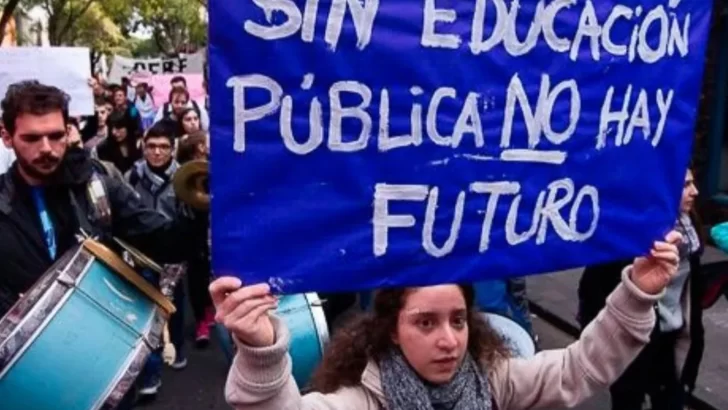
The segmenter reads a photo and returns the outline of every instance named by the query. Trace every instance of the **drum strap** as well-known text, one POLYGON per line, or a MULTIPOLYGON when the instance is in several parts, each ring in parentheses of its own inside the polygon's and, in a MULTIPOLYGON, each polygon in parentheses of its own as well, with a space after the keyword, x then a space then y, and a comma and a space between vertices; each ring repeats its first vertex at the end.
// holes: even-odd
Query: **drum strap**
POLYGON ((44 233, 45 240, 51 260, 55 260, 57 251, 55 232, 53 224, 49 216, 46 205, 46 202, 41 188, 32 188, 32 196, 38 212, 44 233))
POLYGON ((73 191, 70 191, 70 199, 80 227, 84 234, 92 237, 96 237, 101 233, 92 227, 90 222, 80 206, 73 191))

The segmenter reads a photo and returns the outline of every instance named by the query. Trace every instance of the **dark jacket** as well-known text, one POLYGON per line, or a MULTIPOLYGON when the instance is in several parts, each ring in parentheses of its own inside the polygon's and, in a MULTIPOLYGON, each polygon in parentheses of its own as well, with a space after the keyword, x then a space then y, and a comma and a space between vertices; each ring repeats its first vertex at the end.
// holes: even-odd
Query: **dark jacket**
POLYGON ((98 115, 93 116, 89 116, 84 126, 80 131, 82 142, 85 143, 98 135, 99 127, 100 129, 98 115))
POLYGON ((180 217, 179 212, 180 207, 174 190, 173 181, 173 175, 179 167, 176 161, 172 161, 165 171, 163 176, 155 174, 149 167, 145 159, 141 159, 123 176, 129 184, 141 197, 142 202, 147 206, 156 210, 170 219, 175 220, 180 217))
MULTIPOLYGON (((684 363, 678 363, 676 368, 681 369, 680 380, 682 385, 690 392, 694 390, 698 373, 704 350, 704 332, 701 302, 703 290, 702 269, 700 258, 702 254, 702 249, 690 256, 690 272, 688 281, 685 286, 687 290, 683 296, 684 312, 689 312, 685 320, 686 326, 676 348, 678 355, 684 357, 684 363), (685 350, 682 346, 689 346, 685 350)), ((623 260, 587 267, 580 280, 578 289, 579 305, 578 320, 583 330, 591 322, 605 305, 607 296, 613 291, 620 282, 622 269, 633 262, 632 260, 623 260)), ((657 321, 655 331, 659 331, 659 321, 657 321)))
MULTIPOLYGON (((94 164, 82 149, 70 149, 53 180, 44 190, 46 206, 56 234, 57 260, 77 242, 77 234, 84 218, 92 233, 108 240, 112 234, 130 243, 159 263, 183 262, 186 250, 181 248, 186 228, 183 224, 174 224, 166 218, 153 210, 143 206, 137 194, 126 183, 100 173, 112 210, 111 226, 101 227, 92 218, 92 208, 86 195, 86 186, 94 171, 94 164), (72 204, 72 193, 79 211, 72 204)), ((16 302, 20 293, 26 292, 49 268, 53 262, 46 245, 40 220, 28 187, 19 175, 16 163, 10 171, 0 176, 0 257, 3 267, 0 277, 0 317, 16 302)))
POLYGON ((134 136, 135 139, 140 137, 143 133, 143 125, 140 113, 134 104, 130 102, 127 102, 126 108, 124 113, 127 119, 127 124, 129 124, 133 127, 130 131, 130 136, 134 136))
POLYGON ((190 240, 189 248, 191 248, 190 261, 195 264, 202 272, 211 272, 210 241, 210 215, 208 211, 202 211, 196 210, 185 204, 180 204, 180 213, 185 216, 190 240))

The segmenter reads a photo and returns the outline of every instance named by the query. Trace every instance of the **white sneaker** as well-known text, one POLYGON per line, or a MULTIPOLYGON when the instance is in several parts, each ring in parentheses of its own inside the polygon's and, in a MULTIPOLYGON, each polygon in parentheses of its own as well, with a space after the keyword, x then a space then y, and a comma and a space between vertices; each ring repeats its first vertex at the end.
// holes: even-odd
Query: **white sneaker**
POLYGON ((139 389, 138 394, 144 396, 151 396, 156 395, 161 387, 162 383, 161 378, 158 378, 151 383, 147 385, 146 385, 139 389))
POLYGON ((169 366, 175 370, 181 370, 187 367, 188 362, 186 358, 181 359, 183 360, 177 360, 169 366))

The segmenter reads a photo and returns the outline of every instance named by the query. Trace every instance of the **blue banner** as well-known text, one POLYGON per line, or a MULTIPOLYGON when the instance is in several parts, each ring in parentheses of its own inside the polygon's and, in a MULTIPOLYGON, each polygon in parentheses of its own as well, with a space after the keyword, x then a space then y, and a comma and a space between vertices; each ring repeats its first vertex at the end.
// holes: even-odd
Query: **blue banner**
POLYGON ((331 291, 456 282, 547 272, 643 254, 673 227, 693 141, 712 3, 704 0, 326 0, 210 0, 210 79, 212 118, 212 231, 214 272, 239 275, 246 283, 269 282, 280 292, 331 291))

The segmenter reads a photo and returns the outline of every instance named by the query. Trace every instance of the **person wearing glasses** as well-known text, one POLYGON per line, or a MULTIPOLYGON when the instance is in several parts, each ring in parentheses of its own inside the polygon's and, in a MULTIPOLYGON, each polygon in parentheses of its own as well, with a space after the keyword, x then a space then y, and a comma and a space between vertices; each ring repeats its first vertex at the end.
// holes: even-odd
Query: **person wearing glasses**
MULTIPOLYGON (((130 186, 139 194, 142 203, 154 209, 171 221, 178 222, 185 218, 182 212, 173 187, 172 179, 179 166, 178 162, 174 159, 174 143, 177 124, 170 120, 163 120, 156 123, 148 130, 143 139, 142 150, 143 158, 138 161, 126 172, 125 177, 130 186)), ((176 357, 171 367, 176 370, 182 370, 188 365, 184 351, 184 316, 186 303, 185 299, 184 286, 176 286, 174 297, 176 312, 170 319, 169 327, 171 340, 176 350, 176 357)), ((155 354, 152 359, 156 361, 157 365, 153 370, 145 371, 142 375, 142 387, 138 393, 143 396, 152 396, 156 395, 161 385, 161 355, 155 354)))
POLYGON ((133 166, 125 173, 125 177, 130 184, 142 197, 142 202, 171 219, 175 219, 177 206, 176 198, 171 180, 179 165, 173 156, 174 152, 174 137, 176 130, 176 122, 163 120, 154 124, 147 132, 143 138, 142 151, 142 158, 135 162, 133 166))

